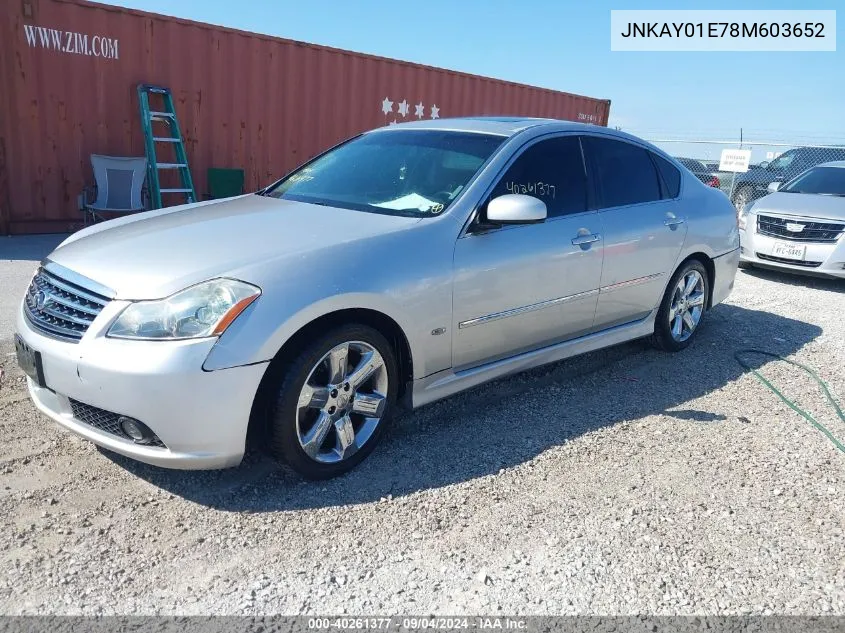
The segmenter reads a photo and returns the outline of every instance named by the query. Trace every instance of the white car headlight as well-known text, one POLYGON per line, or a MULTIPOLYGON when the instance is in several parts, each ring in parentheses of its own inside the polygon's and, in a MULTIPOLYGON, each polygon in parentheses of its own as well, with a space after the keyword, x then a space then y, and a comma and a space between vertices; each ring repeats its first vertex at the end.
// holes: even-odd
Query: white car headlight
POLYGON ((201 283, 176 293, 165 299, 150 301, 141 301, 130 304, 120 315, 109 330, 107 336, 115 338, 131 339, 174 340, 218 336, 262 293, 258 287, 236 280, 221 278, 201 283))
POLYGON ((752 202, 745 205, 738 213, 737 220, 739 229, 744 230, 746 229, 747 221, 747 216, 754 204, 753 202, 752 202))

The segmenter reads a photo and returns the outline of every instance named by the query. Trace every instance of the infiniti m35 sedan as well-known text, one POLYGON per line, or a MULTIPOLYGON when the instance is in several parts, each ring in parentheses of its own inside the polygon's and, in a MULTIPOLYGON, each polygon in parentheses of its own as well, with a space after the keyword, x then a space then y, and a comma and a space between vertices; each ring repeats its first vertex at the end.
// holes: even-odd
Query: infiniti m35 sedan
POLYGON ((628 134, 590 125, 541 119, 477 118, 417 122, 375 130, 342 143, 256 194, 152 211, 91 226, 67 238, 38 268, 17 316, 16 348, 35 406, 56 422, 106 449, 158 466, 191 469, 221 468, 239 464, 252 438, 307 478, 329 478, 351 469, 373 450, 397 408, 418 407, 504 375, 637 338, 650 337, 661 350, 680 351, 693 341, 706 311, 729 296, 740 256, 736 211, 724 194, 707 186, 662 151, 628 134))

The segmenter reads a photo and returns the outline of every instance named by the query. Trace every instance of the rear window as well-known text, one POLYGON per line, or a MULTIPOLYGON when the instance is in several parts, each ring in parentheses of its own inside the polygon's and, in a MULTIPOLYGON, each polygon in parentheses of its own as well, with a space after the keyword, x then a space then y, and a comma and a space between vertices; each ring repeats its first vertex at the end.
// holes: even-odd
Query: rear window
MULTIPOLYGON (((678 197, 680 190, 681 176, 679 170, 667 160, 657 154, 650 152, 652 158, 660 173, 666 188, 666 197, 670 198, 674 198, 678 197)), ((681 162, 689 169, 693 169, 685 161, 681 162)), ((704 167, 699 163, 702 169, 704 167)))
POLYGON ((656 169, 646 149, 627 142, 611 139, 587 136, 584 139, 594 177, 599 184, 601 207, 606 208, 651 202, 662 198, 656 169))

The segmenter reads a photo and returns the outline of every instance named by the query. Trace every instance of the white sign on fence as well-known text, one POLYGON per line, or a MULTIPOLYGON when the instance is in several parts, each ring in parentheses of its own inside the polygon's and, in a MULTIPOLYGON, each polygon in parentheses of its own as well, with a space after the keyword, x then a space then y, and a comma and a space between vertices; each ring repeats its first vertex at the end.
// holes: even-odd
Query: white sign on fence
POLYGON ((723 149, 720 158, 719 171, 734 172, 748 172, 751 155, 751 150, 723 149))

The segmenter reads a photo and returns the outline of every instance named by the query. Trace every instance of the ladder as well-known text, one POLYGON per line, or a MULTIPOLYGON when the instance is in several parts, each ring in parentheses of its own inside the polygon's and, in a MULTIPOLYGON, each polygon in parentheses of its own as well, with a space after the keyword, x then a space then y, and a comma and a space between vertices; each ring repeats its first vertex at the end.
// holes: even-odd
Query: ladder
POLYGON ((137 87, 142 125, 144 134, 150 196, 153 209, 163 208, 162 195, 174 195, 183 196, 186 203, 196 202, 197 198, 189 167, 183 139, 178 123, 171 92, 167 88, 146 84, 139 84, 137 87), (156 146, 162 144, 171 146, 175 155, 175 162, 159 162, 156 146), (166 185, 162 188, 160 174, 162 170, 176 171, 178 175, 178 186, 166 185), (161 95, 162 109, 151 110, 150 101, 152 95, 161 95), (162 132, 159 136, 153 128, 153 123, 163 123, 166 127, 166 134, 163 127, 159 126, 162 132))

